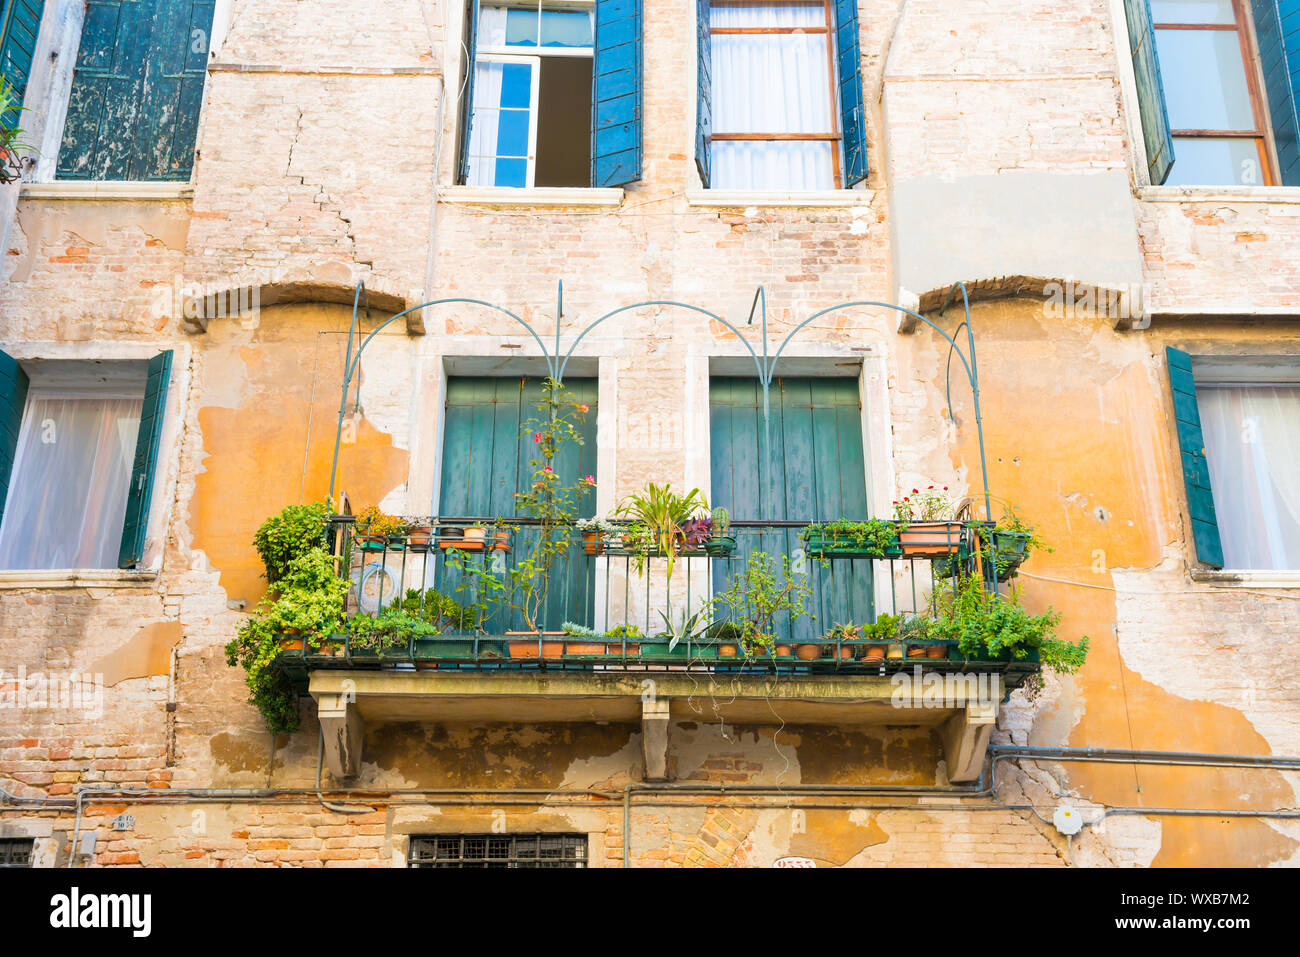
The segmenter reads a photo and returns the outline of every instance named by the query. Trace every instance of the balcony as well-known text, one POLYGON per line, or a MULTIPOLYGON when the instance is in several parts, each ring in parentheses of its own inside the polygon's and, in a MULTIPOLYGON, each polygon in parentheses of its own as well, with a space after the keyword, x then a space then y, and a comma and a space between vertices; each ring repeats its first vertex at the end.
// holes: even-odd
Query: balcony
POLYGON ((916 530, 883 547, 798 521, 735 521, 724 534, 676 548, 671 556, 630 538, 628 526, 615 522, 545 532, 529 519, 437 518, 415 522, 401 535, 369 536, 348 516, 333 516, 328 527, 331 550, 350 582, 346 634, 285 637, 276 666, 316 699, 333 772, 343 778, 357 772, 364 723, 400 721, 641 723, 649 780, 667 775, 667 727, 672 721, 698 719, 689 702, 711 695, 720 720, 737 724, 932 725, 944 743, 950 781, 976 778, 1000 700, 1040 669, 1034 649, 965 654, 957 641, 913 636, 899 623, 934 618, 938 582, 974 578, 990 589, 996 576, 981 578, 979 556, 992 526, 977 522, 950 522, 929 533, 916 530), (526 607, 505 593, 536 554, 543 534, 563 535, 545 587, 526 607), (737 601, 762 590, 786 597, 755 611, 737 601), (382 631, 400 608, 401 620, 422 622, 420 632, 382 631))

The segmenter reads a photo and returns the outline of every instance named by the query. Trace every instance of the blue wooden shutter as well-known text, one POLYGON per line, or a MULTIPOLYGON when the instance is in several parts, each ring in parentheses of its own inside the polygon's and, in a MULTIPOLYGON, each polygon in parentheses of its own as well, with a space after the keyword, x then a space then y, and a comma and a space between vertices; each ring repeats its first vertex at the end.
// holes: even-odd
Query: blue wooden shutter
POLYGON ((1130 48, 1137 90, 1139 111, 1146 150, 1148 171, 1152 185, 1160 185, 1166 181, 1174 161, 1174 149, 1162 83, 1149 0, 1125 0, 1125 6, 1130 48))
POLYGON ((148 374, 138 431, 119 555, 119 567, 129 567, 137 564, 143 557, 152 488, 165 410, 173 353, 168 350, 152 358, 148 366, 148 374))
MULTIPOLYGON (((13 89, 20 104, 25 93, 30 74, 39 26, 43 13, 44 0, 2 0, 3 8, 0 12, 0 75, 13 89)), ((10 130, 19 123, 17 111, 11 111, 0 118, 0 123, 10 130)))
POLYGON ((859 24, 857 0, 835 0, 837 61, 844 157, 844 186, 849 188, 867 177, 866 121, 861 74, 861 59, 859 41, 859 24))
POLYGON ((1289 186, 1300 185, 1300 124, 1297 120, 1296 86, 1300 81, 1300 0, 1252 0, 1256 35, 1279 167, 1279 184, 1289 186))
POLYGON ((712 102, 710 11, 709 0, 697 0, 697 105, 696 128, 696 160, 703 187, 709 188, 711 184, 710 142, 712 131, 712 102))
POLYGON ((190 177, 213 13, 214 0, 88 0, 57 168, 57 178, 100 180, 186 180, 190 177))
POLYGON ((1203 563, 1220 569, 1223 564, 1223 556, 1212 492, 1191 362, 1189 354, 1168 346, 1166 351, 1183 474, 1197 558, 1203 563))
POLYGON ((462 185, 468 183, 469 177, 471 130, 473 111, 473 99, 477 36, 480 4, 478 0, 468 0, 466 5, 465 74, 462 86, 462 97, 460 105, 460 150, 457 171, 457 182, 462 185))
MULTIPOLYGON (((860 398, 856 378, 794 378, 773 380, 769 400, 770 467, 762 465, 764 434, 762 389, 755 378, 714 377, 710 382, 711 504, 727 507, 735 521, 783 520, 807 522, 839 519, 862 520, 868 518, 860 398)), ((832 624, 874 620, 872 564, 867 558, 836 562, 834 569, 822 569, 814 562, 808 564, 814 592, 808 609, 817 619, 800 619, 791 630, 788 622, 781 625, 778 635, 799 638, 823 634, 832 624)), ((778 561, 802 547, 797 528, 737 529, 737 559, 713 564, 714 592, 727 588, 748 554, 761 550, 778 561)))
POLYGON ((591 162, 591 186, 596 187, 620 186, 640 179, 642 162, 642 31, 641 0, 596 0, 593 76, 591 162))
MULTIPOLYGON (((444 429, 439 514, 445 517, 490 519, 517 515, 515 492, 525 490, 532 481, 531 460, 539 456, 531 435, 522 434, 523 424, 540 416, 537 406, 544 399, 541 379, 455 377, 448 379, 444 429)), ((557 630, 564 621, 594 626, 595 565, 584 554, 580 535, 565 559, 556 560, 551 576, 551 585, 542 618, 549 630, 557 630)), ((564 385, 570 397, 591 407, 583 426, 583 446, 567 445, 556 459, 555 470, 568 484, 574 477, 597 473, 596 422, 598 384, 594 379, 566 379, 564 385)), ((514 532, 512 550, 504 558, 509 564, 527 558, 539 532, 522 527, 514 532)), ((452 595, 456 583, 442 562, 435 577, 438 589, 452 595)), ((590 516, 595 512, 595 489, 587 489, 581 497, 580 514, 590 516)), ((505 622, 504 615, 489 623, 489 631, 499 633, 509 628, 523 627, 521 618, 505 622)))
POLYGON ((0 517, 2 517, 7 496, 28 389, 28 377, 15 359, 0 350, 0 517))

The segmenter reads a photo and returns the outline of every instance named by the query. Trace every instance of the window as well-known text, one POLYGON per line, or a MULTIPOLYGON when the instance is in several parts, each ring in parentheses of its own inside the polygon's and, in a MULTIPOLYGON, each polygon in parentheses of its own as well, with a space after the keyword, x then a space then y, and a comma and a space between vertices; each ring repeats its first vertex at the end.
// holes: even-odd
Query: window
POLYGON ((56 174, 59 179, 86 180, 188 180, 191 174, 215 0, 86 0, 85 18, 75 66, 56 174))
POLYGON ((1297 12, 1282 13, 1277 0, 1125 0, 1131 49, 1151 183, 1188 186, 1300 184, 1300 141, 1297 131, 1293 85, 1300 72, 1300 23, 1292 24, 1297 12))
MULTIPOLYGON (((823 521, 841 518, 862 520, 868 517, 861 404, 857 378, 783 378, 772 380, 766 436, 770 446, 770 471, 764 464, 764 405, 761 386, 754 378, 714 377, 710 383, 711 502, 727 507, 735 521, 823 521)), ((871 559, 851 559, 824 571, 816 561, 808 564, 813 586, 809 610, 814 617, 778 624, 778 635, 798 638, 819 635, 833 622, 874 620, 873 571, 871 559)), ((737 528, 737 556, 761 550, 770 555, 794 555, 802 546, 796 527, 737 528)), ((715 593, 730 586, 730 577, 744 567, 743 561, 713 563, 715 593)))
MULTIPOLYGON (((532 462, 539 457, 528 423, 541 415, 537 407, 543 400, 543 381, 537 378, 450 377, 447 386, 438 516, 486 520, 517 515, 516 493, 528 490, 533 478, 532 462)), ((540 617, 548 630, 558 630, 565 621, 586 622, 594 620, 595 564, 585 559, 582 542, 578 539, 557 563, 540 617)), ((566 378, 563 384, 569 399, 589 406, 583 426, 583 446, 565 442, 557 456, 554 470, 563 477, 597 474, 596 424, 598 385, 594 378, 566 378)), ((514 530, 510 553, 494 553, 507 563, 525 560, 534 550, 539 530, 525 526, 514 530)), ((525 627, 520 616, 506 622, 507 611, 499 611, 485 625, 494 634, 525 627)), ((457 582, 446 580, 456 572, 440 562, 436 581, 443 594, 452 594, 457 582)), ((595 490, 587 488, 578 503, 578 514, 589 517, 595 514, 595 490)))
POLYGON ((64 568, 98 569, 133 566, 142 558, 149 500, 170 372, 170 351, 150 361, 97 363, 46 361, 32 364, 31 375, 5 353, 0 358, 0 570, 30 570, 64 568))
POLYGON ((723 189, 772 190, 836 189, 865 178, 865 145, 858 52, 856 3, 843 0, 787 0, 783 2, 700 1, 700 122, 708 127, 697 136, 702 178, 707 186, 723 189))
POLYGON ((1198 381, 1197 396, 1225 566, 1234 569, 1300 569, 1300 382, 1236 384, 1198 381))
POLYGON ((587 866, 588 837, 581 834, 535 834, 531 835, 490 835, 411 837, 409 866, 413 868, 583 868, 587 866))
MULTIPOLYGON (((21 104, 30 75, 40 21, 43 13, 43 0, 0 0, 0 74, 13 89, 17 99, 21 104)), ((13 111, 0 118, 5 127, 11 128, 18 123, 17 111, 13 111)))
POLYGON ((506 187, 576 187, 621 185, 640 177, 640 4, 634 0, 570 0, 564 3, 536 0, 528 4, 470 5, 469 22, 470 39, 461 179, 467 185, 506 187))
POLYGON ((0 841, 0 868, 31 868, 32 862, 34 839, 4 838, 0 841))

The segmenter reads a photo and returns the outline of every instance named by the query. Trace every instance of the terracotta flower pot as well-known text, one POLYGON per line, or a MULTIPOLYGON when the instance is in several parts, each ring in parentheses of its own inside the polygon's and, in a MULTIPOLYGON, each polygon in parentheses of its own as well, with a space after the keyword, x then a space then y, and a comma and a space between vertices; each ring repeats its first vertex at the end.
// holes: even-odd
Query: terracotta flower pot
POLYGON ((413 525, 408 531, 408 541, 410 546, 413 550, 422 551, 428 548, 432 534, 432 528, 428 525, 413 525))
POLYGON ((459 547, 471 551, 483 550, 486 531, 483 527, 471 527, 464 530, 464 538, 463 542, 459 547))
POLYGON ((793 652, 792 646, 789 644, 777 644, 775 648, 775 655, 778 657, 791 657, 793 652))
POLYGON ((801 644, 796 646, 795 651, 796 656, 799 660, 810 661, 819 659, 821 656, 821 646, 816 644, 801 644))
POLYGON ((301 651, 304 647, 304 641, 300 633, 291 633, 287 632, 281 637, 280 646, 281 651, 301 651))
POLYGON ((948 655, 948 650, 946 645, 938 644, 926 645, 926 657, 930 659, 945 659, 948 655))
POLYGON ((885 658, 885 646, 882 644, 871 644, 866 646, 863 659, 870 661, 883 661, 885 658))
POLYGON ((565 642, 565 649, 564 653, 572 655, 601 655, 606 653, 606 643, 601 641, 587 640, 570 640, 565 642))
POLYGON ((919 645, 908 645, 906 654, 908 658, 921 658, 926 657, 926 650, 925 646, 919 645))
POLYGON ((963 527, 961 522, 940 522, 913 522, 899 532, 899 541, 904 558, 943 557, 956 553, 961 542, 963 527))
POLYGON ((585 529, 583 533, 584 553, 591 555, 596 555, 600 554, 602 550, 601 535, 600 531, 596 529, 585 529))
POLYGON ((737 657, 738 651, 737 645, 733 644, 718 644, 718 657, 723 657, 732 658, 737 657))
POLYGON ((496 531, 494 538, 493 550, 505 552, 510 551, 510 531, 506 529, 496 531))
POLYGON ((563 655, 565 643, 562 639, 566 637, 563 632, 532 632, 508 631, 504 633, 508 639, 509 657, 514 658, 539 658, 539 644, 541 658, 558 658, 563 655), (562 640, 544 640, 558 638, 562 640))

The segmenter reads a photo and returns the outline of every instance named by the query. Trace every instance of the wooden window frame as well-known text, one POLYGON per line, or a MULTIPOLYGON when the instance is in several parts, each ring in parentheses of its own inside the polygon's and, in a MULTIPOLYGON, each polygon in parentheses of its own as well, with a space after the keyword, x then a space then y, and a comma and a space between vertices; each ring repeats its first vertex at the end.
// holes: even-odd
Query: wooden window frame
POLYGON ((1159 22, 1153 15, 1152 29, 1154 34, 1162 30, 1175 30, 1233 32, 1237 33, 1255 128, 1250 130, 1170 129, 1170 135, 1175 139, 1224 139, 1235 138, 1255 140, 1263 178, 1262 185, 1271 186, 1278 183, 1267 105, 1265 101, 1252 20, 1246 7, 1245 0, 1231 0, 1235 22, 1228 24, 1159 22))
POLYGON ((710 133, 710 142, 737 141, 772 142, 795 141, 828 142, 835 144, 831 150, 834 189, 842 189, 841 153, 843 134, 839 127, 839 115, 835 39, 835 15, 831 0, 712 0, 711 6, 762 6, 766 5, 822 7, 825 15, 824 26, 809 28, 804 27, 774 28, 758 27, 736 28, 714 28, 710 23, 709 30, 710 37, 718 35, 824 35, 826 39, 831 123, 831 131, 824 133, 710 133))

